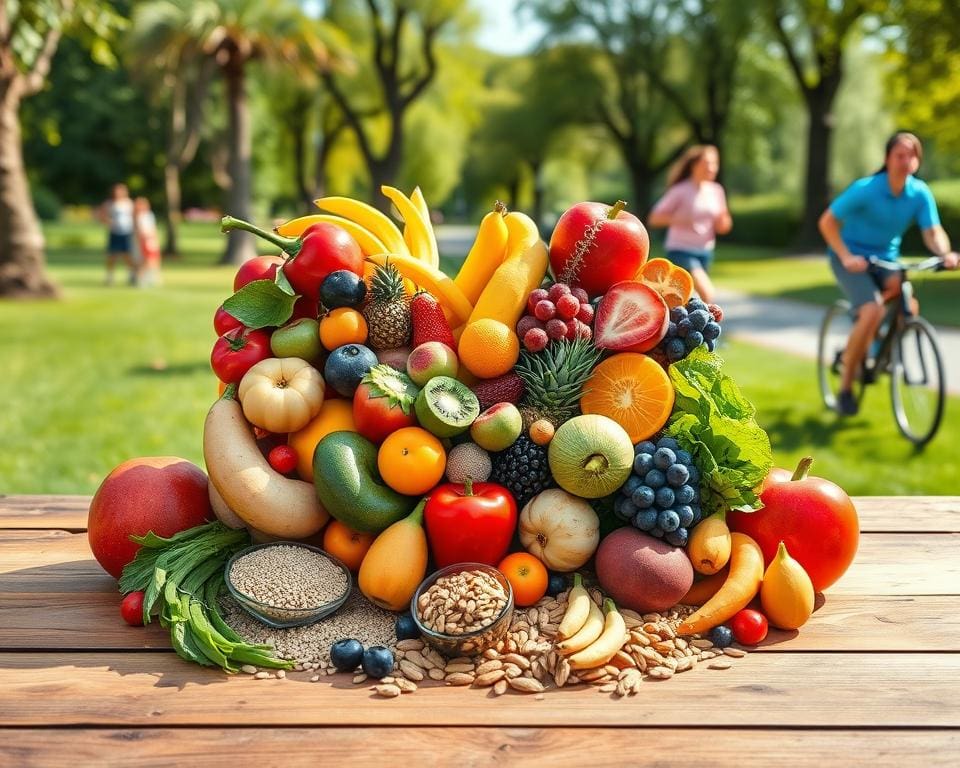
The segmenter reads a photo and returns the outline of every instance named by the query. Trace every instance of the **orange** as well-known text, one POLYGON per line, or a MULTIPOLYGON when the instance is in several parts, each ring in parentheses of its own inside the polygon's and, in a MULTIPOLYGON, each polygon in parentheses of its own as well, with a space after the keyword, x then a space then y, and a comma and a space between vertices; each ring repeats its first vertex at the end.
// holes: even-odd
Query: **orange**
POLYGON ((470 323, 464 330, 458 342, 458 354, 461 362, 476 376, 483 379, 493 378, 510 372, 518 360, 520 349, 519 340, 513 330, 503 323, 488 317, 470 323))
POLYGON ((509 555, 502 560, 498 566, 511 585, 514 595, 515 606, 523 607, 535 604, 546 592, 548 585, 548 572, 543 563, 535 556, 526 552, 517 552, 509 555))
POLYGON ((657 258, 649 261, 642 267, 637 276, 638 280, 655 290, 663 297, 670 309, 686 304, 693 292, 693 280, 689 272, 666 259, 657 258))
POLYGON ((325 551, 341 560, 353 573, 358 572, 363 559, 376 537, 375 534, 360 533, 351 529, 341 522, 335 519, 330 521, 324 532, 322 547, 325 551))
POLYGON ((313 456, 316 446, 324 436, 336 431, 356 431, 353 416, 352 401, 340 399, 325 399, 319 412, 309 424, 297 432, 288 435, 288 444, 296 450, 298 457, 297 471, 302 480, 313 483, 313 456))
POLYGON ((660 430, 670 417, 675 399, 674 390, 669 377, 660 364, 648 356, 637 353, 620 353, 610 357, 596 367, 584 386, 584 393, 580 402, 581 411, 585 414, 600 414, 613 419, 627 431, 631 440, 635 444, 650 437, 660 430))
POLYGON ((362 314, 353 308, 342 307, 330 311, 320 322, 320 339, 322 344, 327 350, 331 351, 345 344, 362 344, 366 341, 368 332, 367 324, 362 314))
POLYGON ((390 434, 380 447, 378 454, 378 467, 381 477, 391 488, 400 493, 408 495, 421 495, 433 488, 442 479, 446 464, 446 453, 439 439, 420 427, 405 427, 390 434))

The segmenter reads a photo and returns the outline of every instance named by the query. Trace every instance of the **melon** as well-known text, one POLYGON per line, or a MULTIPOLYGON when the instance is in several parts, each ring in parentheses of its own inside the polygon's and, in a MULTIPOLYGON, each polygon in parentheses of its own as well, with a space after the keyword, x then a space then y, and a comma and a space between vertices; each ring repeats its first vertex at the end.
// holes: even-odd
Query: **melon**
POLYGON ((606 416, 592 414, 578 416, 562 424, 556 431, 549 445, 548 459, 551 472, 558 485, 571 494, 584 498, 599 498, 609 495, 621 487, 631 474, 634 456, 633 445, 627 432, 618 424, 606 416))

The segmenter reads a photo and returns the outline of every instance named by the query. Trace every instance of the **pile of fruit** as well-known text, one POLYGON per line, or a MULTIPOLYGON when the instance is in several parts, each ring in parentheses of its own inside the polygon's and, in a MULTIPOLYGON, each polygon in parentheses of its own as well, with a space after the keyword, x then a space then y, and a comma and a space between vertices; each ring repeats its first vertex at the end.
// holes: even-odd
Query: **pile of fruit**
POLYGON ((662 259, 649 259, 647 230, 622 204, 579 203, 562 215, 547 246, 531 218, 498 205, 482 219, 475 242, 455 278, 441 273, 436 241, 423 195, 384 187, 405 227, 363 202, 334 196, 316 201, 326 213, 295 219, 269 232, 226 216, 222 228, 251 230, 283 251, 246 262, 235 276, 234 292, 214 315, 217 340, 210 360, 223 394, 207 415, 203 438, 211 507, 223 524, 268 539, 311 540, 355 570, 362 595, 381 608, 405 613, 420 582, 435 569, 465 561, 500 567, 520 608, 569 589, 568 575, 582 568, 595 572, 605 610, 576 591, 557 635, 557 653, 569 652, 573 670, 607 664, 621 649, 624 627, 618 609, 641 615, 689 604, 676 633, 712 636, 717 648, 729 643, 728 620, 740 642, 758 642, 767 621, 794 630, 811 615, 814 595, 841 576, 857 551, 857 514, 844 493, 829 482, 773 469, 770 441, 716 353, 724 312, 695 298, 690 274, 662 259), (759 595, 764 616, 747 606, 759 595))

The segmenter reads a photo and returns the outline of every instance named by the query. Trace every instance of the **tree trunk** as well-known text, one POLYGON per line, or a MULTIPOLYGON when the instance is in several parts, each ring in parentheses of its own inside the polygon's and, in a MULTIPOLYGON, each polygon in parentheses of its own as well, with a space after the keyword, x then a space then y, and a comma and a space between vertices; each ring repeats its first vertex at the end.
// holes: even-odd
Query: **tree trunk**
POLYGON ((643 218, 650 208, 652 201, 653 174, 649 168, 642 164, 632 161, 629 165, 629 170, 634 199, 628 201, 628 209, 643 218))
POLYGON ((20 99, 18 79, 0 82, 0 297, 56 297, 60 291, 45 273, 44 240, 32 199, 23 159, 19 111, 20 99))
MULTIPOLYGON (((227 195, 227 213, 237 218, 249 221, 251 217, 251 189, 252 139, 250 115, 246 89, 244 60, 237 53, 225 69, 229 115, 229 156, 228 165, 231 182, 227 195)), ((220 263, 226 264, 240 264, 256 256, 254 236, 246 232, 235 230, 228 233, 227 247, 220 263)))
POLYGON ((805 184, 804 209, 801 226, 794 244, 796 250, 807 251, 813 248, 821 249, 823 245, 818 226, 818 219, 830 202, 831 192, 829 181, 830 150, 834 119, 832 107, 841 77, 824 75, 817 87, 807 90, 805 94, 809 120, 805 184))
POLYGON ((177 163, 168 161, 164 169, 164 178, 166 205, 164 217, 164 225, 166 233, 166 240, 163 252, 165 256, 175 256, 179 255, 178 240, 178 228, 182 218, 182 204, 180 174, 180 169, 177 163))
POLYGON ((399 173, 402 157, 402 148, 403 142, 402 137, 395 137, 386 153, 380 158, 374 162, 369 164, 369 170, 371 182, 372 205, 390 216, 391 210, 391 202, 380 191, 382 185, 394 185, 399 173))
POLYGON ((543 206, 544 205, 545 191, 541 176, 541 169, 542 163, 538 162, 531 162, 531 171, 533 183, 533 194, 532 217, 538 226, 542 226, 543 206))

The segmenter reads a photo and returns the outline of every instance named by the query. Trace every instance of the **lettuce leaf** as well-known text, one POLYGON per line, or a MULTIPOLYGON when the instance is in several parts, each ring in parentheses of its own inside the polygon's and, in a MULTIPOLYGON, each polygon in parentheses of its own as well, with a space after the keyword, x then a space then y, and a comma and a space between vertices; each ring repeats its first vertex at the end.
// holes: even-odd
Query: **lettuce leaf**
POLYGON ((663 433, 677 440, 681 447, 689 452, 701 474, 700 491, 704 516, 720 510, 739 509, 754 511, 762 506, 754 489, 758 487, 774 463, 768 435, 755 420, 755 409, 730 377, 722 373, 722 359, 701 345, 686 358, 671 365, 670 372, 676 395, 674 411, 663 433))

